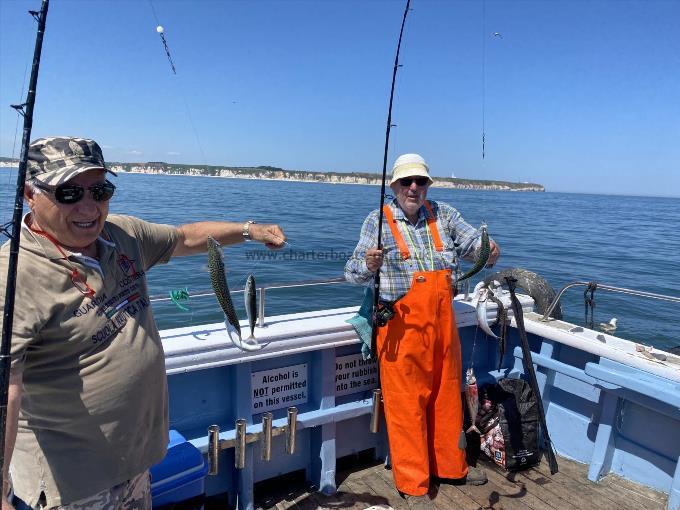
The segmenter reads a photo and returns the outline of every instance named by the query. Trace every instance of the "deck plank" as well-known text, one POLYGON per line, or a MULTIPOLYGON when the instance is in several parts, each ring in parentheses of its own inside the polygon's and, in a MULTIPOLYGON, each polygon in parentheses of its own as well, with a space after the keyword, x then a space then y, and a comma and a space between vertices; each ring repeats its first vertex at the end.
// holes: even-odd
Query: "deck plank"
POLYGON ((510 493, 490 479, 485 485, 479 486, 467 485, 455 486, 458 490, 480 505, 483 509, 500 510, 525 510, 530 507, 524 502, 508 496, 510 493))
MULTIPOLYGON (((664 510, 667 500, 666 495, 612 475, 606 477, 596 484, 587 480, 587 466, 565 459, 559 458, 560 471, 552 476, 546 462, 528 470, 517 472, 505 472, 488 460, 480 459, 478 466, 486 470, 490 482, 482 486, 457 486, 444 484, 432 487, 431 494, 435 507, 439 510, 578 510, 584 509, 649 510, 664 510)), ((399 510, 409 510, 407 503, 399 494, 394 485, 391 471, 384 469, 382 463, 373 463, 359 468, 351 468, 338 473, 338 492, 330 496, 321 495, 308 483, 293 484, 278 493, 269 493, 256 499, 256 508, 266 510, 364 510, 370 507, 399 510)))
POLYGON ((374 470, 369 476, 365 478, 365 482, 378 494, 387 499, 389 505, 396 510, 409 510, 409 507, 404 498, 403 499, 396 489, 393 482, 391 471, 384 469, 384 467, 380 467, 374 470))
POLYGON ((537 499, 541 501, 550 508, 562 510, 574 510, 582 508, 573 503, 564 492, 550 490, 546 490, 545 486, 554 482, 549 478, 529 478, 522 476, 521 472, 508 472, 500 469, 492 461, 481 461, 480 464, 487 472, 490 476, 500 476, 506 479, 509 483, 513 483, 522 486, 537 499))
POLYGON ((482 510, 482 506, 481 506, 473 500, 453 486, 441 484, 437 490, 437 495, 434 501, 435 507, 439 510, 482 510))
POLYGON ((485 469, 490 482, 492 482, 505 491, 506 497, 515 499, 522 502, 525 507, 532 510, 553 510, 557 507, 545 501, 531 491, 532 487, 527 484, 525 480, 521 479, 511 479, 507 477, 492 466, 492 467, 485 469))
POLYGON ((557 473, 551 476, 549 472, 546 474, 541 472, 536 469, 530 469, 525 471, 521 471, 516 474, 530 480, 541 486, 542 490, 556 495, 564 501, 564 508, 611 508, 611 501, 600 493, 592 491, 587 491, 585 486, 576 483, 566 475, 561 473, 557 473))
POLYGON ((364 509, 371 506, 378 506, 386 508, 391 507, 389 503, 388 499, 375 493, 370 486, 368 486, 362 479, 358 478, 352 480, 347 483, 347 489, 352 491, 358 495, 356 502, 365 504, 360 508, 364 509))
POLYGON ((647 487, 642 486, 613 475, 609 475, 598 482, 598 486, 603 486, 627 499, 631 499, 640 502, 649 510, 665 510, 667 506, 667 496, 663 495, 661 500, 659 492, 647 487))
MULTIPOLYGON (((653 508, 660 510, 664 507, 661 494, 656 493, 656 504, 662 506, 652 506, 649 498, 638 499, 639 495, 632 491, 626 496, 624 491, 613 488, 608 483, 594 483, 587 478, 588 467, 584 464, 564 459, 559 459, 559 472, 552 476, 546 463, 542 463, 533 470, 545 476, 551 477, 564 487, 578 494, 582 498, 595 502, 602 508, 616 508, 622 510, 645 510, 653 508)), ((648 490, 641 486, 634 484, 630 484, 637 490, 648 490)), ((607 478, 613 479, 618 478, 611 475, 607 478)))

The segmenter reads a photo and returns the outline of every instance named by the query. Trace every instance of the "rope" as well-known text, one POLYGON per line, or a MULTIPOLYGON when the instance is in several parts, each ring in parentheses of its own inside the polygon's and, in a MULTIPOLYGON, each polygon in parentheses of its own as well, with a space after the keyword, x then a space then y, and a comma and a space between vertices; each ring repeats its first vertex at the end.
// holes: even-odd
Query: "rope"
POLYGON ((169 296, 172 301, 180 310, 188 312, 192 310, 182 305, 181 302, 188 302, 190 297, 187 286, 183 289, 173 290, 169 291, 169 296))

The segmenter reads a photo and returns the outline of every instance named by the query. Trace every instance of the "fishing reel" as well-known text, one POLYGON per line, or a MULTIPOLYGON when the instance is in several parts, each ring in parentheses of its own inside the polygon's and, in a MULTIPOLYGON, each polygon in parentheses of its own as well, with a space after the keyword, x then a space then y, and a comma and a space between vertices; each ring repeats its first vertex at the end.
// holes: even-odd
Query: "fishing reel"
POLYGON ((378 327, 382 327, 386 326, 389 321, 395 316, 394 306, 395 302, 387 301, 383 300, 379 300, 377 309, 374 314, 376 323, 378 327))

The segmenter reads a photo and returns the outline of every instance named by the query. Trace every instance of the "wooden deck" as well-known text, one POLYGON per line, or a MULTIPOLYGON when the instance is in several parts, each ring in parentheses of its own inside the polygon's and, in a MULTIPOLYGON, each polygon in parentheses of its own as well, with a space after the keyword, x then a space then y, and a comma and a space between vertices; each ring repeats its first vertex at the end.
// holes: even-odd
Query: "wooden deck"
MULTIPOLYGON (((613 510, 665 510, 667 499, 666 495, 611 475, 596 484, 587 480, 587 466, 559 458, 559 473, 551 475, 545 461, 538 467, 517 473, 508 473, 496 468, 492 462, 478 461, 478 466, 486 470, 490 482, 482 486, 463 486, 441 485, 432 489, 430 495, 436 508, 443 510, 527 510, 580 510, 584 509, 613 510)), ((364 462, 361 467, 339 471, 337 477, 338 491, 335 495, 327 496, 315 491, 314 487, 290 479, 277 479, 256 485, 256 509, 295 510, 332 509, 361 510, 374 506, 385 509, 408 510, 408 506, 394 488, 391 472, 379 464, 364 462)), ((213 505, 205 505, 207 510, 213 505)))

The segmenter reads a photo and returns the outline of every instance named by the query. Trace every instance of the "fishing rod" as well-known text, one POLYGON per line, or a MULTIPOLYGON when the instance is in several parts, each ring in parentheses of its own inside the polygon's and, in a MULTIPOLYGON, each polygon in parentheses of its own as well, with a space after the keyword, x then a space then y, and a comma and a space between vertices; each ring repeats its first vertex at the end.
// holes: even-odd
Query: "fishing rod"
POLYGON ((23 210, 23 199, 29 146, 32 127, 38 75, 46 20, 50 0, 42 0, 41 11, 29 11, 38 24, 32 67, 26 102, 19 105, 10 105, 24 118, 22 143, 16 185, 16 191, 10 236, 10 249, 3 316, 2 337, 0 347, 0 473, 4 474, 5 460, 5 440, 10 370, 10 350, 13 321, 18 257, 20 241, 21 221, 23 210))
MULTIPOLYGON (((399 57, 404 28, 407 16, 410 9, 410 0, 407 0, 403 16, 394 63, 387 119, 383 161, 382 178, 380 199, 377 243, 378 249, 382 249, 382 238, 383 210, 385 199, 386 177, 390 132, 392 125, 392 110, 397 71, 400 66, 399 61, 399 57)), ((373 310, 377 313, 379 302, 380 274, 379 268, 375 275, 373 295, 373 310)), ((371 351, 376 357, 377 349, 377 322, 374 312, 373 317, 371 344, 371 351)))
POLYGON ((531 352, 524 324, 523 312, 521 304, 518 299, 515 292, 517 284, 517 279, 511 276, 506 276, 505 279, 510 292, 511 303, 516 323, 517 329, 519 333, 523 364, 528 381, 537 403, 539 417, 539 421, 541 426, 550 471, 553 475, 557 473, 559 469, 552 441, 551 440, 548 431, 542 398, 538 384, 532 358, 531 352))

